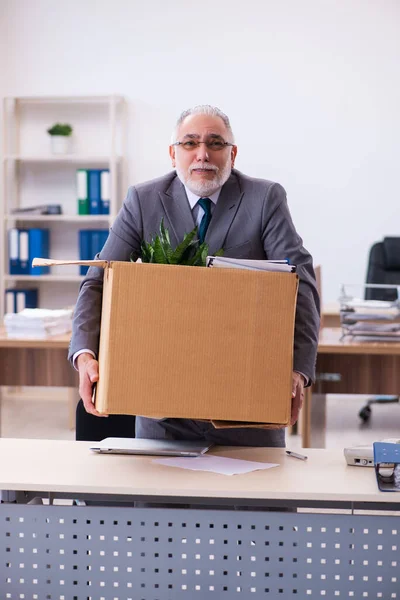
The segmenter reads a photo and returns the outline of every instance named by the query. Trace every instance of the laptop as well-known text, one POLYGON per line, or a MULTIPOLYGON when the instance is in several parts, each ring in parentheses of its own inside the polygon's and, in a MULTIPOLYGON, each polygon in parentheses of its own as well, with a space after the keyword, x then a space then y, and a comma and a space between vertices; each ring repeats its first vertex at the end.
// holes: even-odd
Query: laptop
POLYGON ((210 443, 191 441, 157 440, 133 438, 126 438, 108 437, 99 442, 93 444, 90 448, 93 452, 108 454, 124 454, 143 455, 166 456, 194 457, 204 455, 210 448, 214 444, 210 443))

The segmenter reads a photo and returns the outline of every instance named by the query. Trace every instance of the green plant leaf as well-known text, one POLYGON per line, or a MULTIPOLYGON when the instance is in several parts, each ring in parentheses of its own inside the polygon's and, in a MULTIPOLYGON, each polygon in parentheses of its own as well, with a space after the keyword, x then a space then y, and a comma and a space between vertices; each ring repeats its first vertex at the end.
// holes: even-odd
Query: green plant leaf
POLYGON ((160 229, 160 239, 166 258, 166 262, 169 263, 173 254, 173 250, 171 246, 168 231, 165 229, 163 219, 161 220, 160 229))
MULTIPOLYGON (((173 253, 170 260, 171 264, 182 264, 185 254, 192 243, 197 234, 197 226, 189 233, 185 235, 183 240, 177 247, 173 253)), ((187 253, 186 256, 187 258, 187 253)))
POLYGON ((154 250, 151 244, 147 244, 144 240, 141 244, 141 255, 142 261, 146 263, 150 263, 153 262, 153 258, 154 250))
POLYGON ((196 252, 197 246, 198 248, 198 244, 197 240, 192 240, 190 244, 188 246, 184 251, 181 257, 179 264, 186 265, 190 264, 191 261, 196 252))
POLYGON ((160 225, 160 231, 161 237, 163 241, 170 246, 170 239, 168 230, 165 227, 164 223, 164 219, 162 217, 160 225))
POLYGON ((201 248, 201 266, 206 266, 206 260, 208 253, 208 246, 201 248))
POLYGON ((153 247, 154 248, 154 252, 153 256, 154 260, 153 262, 155 262, 159 264, 168 264, 168 260, 159 236, 156 236, 153 247))
POLYGON ((208 245, 204 243, 202 245, 197 248, 197 250, 194 255, 191 259, 187 264, 191 266, 203 266, 201 263, 202 251, 203 253, 204 246, 206 246, 206 250, 208 255, 208 245))

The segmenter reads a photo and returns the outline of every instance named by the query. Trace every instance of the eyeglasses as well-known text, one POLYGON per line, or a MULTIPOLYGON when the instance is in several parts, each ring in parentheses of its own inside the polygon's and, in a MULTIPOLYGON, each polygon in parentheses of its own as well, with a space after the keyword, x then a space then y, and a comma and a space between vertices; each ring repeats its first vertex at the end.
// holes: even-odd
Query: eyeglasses
POLYGON ((205 144, 207 149, 213 151, 220 151, 229 146, 235 146, 232 143, 226 142, 222 139, 209 139, 204 141, 200 141, 192 139, 184 141, 179 141, 172 144, 172 146, 181 146, 184 150, 188 151, 192 151, 198 149, 201 144, 205 144))

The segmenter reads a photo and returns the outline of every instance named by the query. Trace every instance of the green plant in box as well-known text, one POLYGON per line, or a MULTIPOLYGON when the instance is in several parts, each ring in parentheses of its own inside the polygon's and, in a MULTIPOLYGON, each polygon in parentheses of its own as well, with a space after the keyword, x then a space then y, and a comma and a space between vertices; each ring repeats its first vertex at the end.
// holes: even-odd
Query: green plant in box
MULTIPOLYGON (((165 228, 163 218, 160 225, 159 234, 154 237, 150 242, 143 241, 141 245, 141 258, 144 263, 171 264, 176 265, 199 266, 206 266, 206 258, 209 253, 208 244, 204 242, 200 244, 197 236, 198 232, 197 226, 190 232, 185 235, 181 243, 174 249, 171 244, 168 230, 165 228)), ((224 253, 221 248, 214 256, 220 256, 224 253)), ((134 262, 136 257, 132 254, 130 258, 134 262)))

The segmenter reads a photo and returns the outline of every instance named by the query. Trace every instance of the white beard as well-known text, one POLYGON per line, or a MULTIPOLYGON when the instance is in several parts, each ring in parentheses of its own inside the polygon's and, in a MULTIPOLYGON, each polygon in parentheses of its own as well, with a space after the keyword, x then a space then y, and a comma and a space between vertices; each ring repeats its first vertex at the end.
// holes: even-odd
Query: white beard
POLYGON ((176 171, 179 178, 188 188, 192 193, 201 197, 206 197, 211 195, 220 189, 228 179, 231 173, 231 165, 230 160, 228 160, 222 170, 218 169, 214 173, 214 177, 211 179, 206 179, 201 181, 192 179, 190 172, 185 174, 177 165, 176 167, 176 171))

